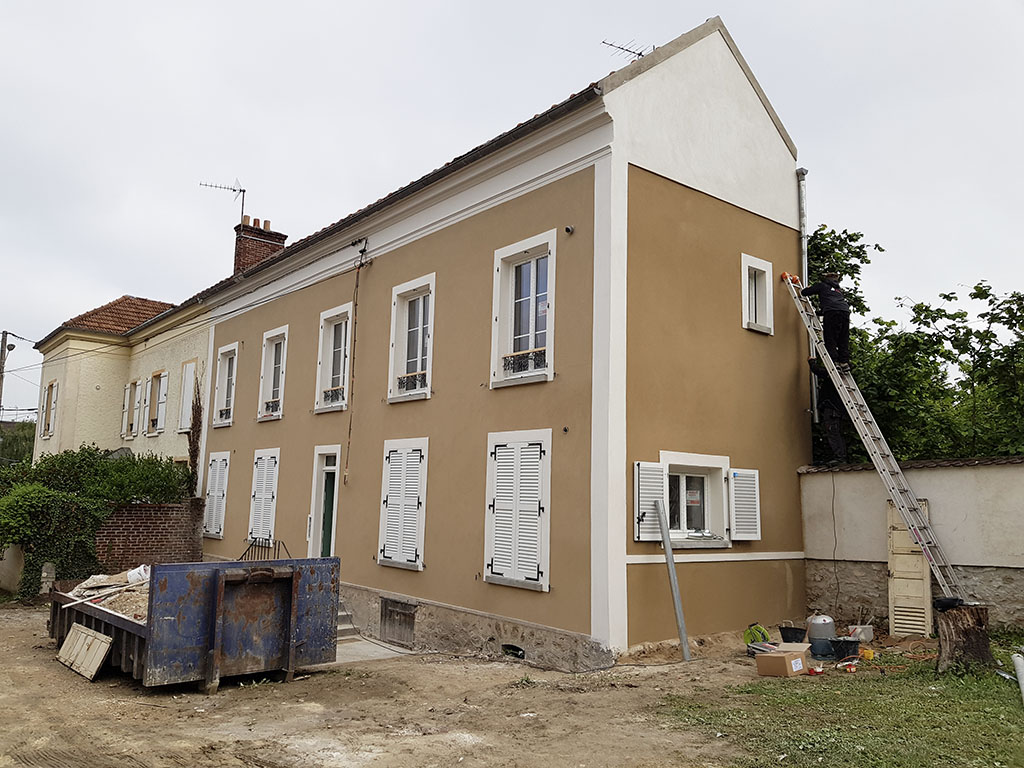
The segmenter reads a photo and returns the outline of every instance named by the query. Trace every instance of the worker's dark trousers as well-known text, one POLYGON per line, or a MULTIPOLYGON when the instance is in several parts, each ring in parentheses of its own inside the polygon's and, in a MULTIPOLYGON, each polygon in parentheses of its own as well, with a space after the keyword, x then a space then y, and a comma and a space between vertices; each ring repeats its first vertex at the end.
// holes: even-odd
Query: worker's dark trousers
POLYGON ((849 363, 849 327, 850 313, 841 311, 825 311, 823 317, 824 343, 834 363, 849 363))
POLYGON ((843 420, 842 413, 830 405, 826 404, 822 406, 820 413, 822 426, 833 458, 841 463, 847 463, 847 448, 842 428, 843 420))

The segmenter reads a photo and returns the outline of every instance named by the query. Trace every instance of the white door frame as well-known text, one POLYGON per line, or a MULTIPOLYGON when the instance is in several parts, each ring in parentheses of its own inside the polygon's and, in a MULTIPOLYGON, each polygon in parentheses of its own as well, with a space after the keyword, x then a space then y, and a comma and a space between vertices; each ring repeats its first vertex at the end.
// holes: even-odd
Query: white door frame
POLYGON ((338 502, 340 493, 341 453, 341 445, 319 445, 314 447, 310 512, 307 521, 307 557, 313 558, 320 557, 321 548, 324 476, 323 457, 333 455, 335 459, 335 482, 333 506, 333 521, 331 535, 330 551, 333 557, 336 551, 336 538, 338 526, 338 502))

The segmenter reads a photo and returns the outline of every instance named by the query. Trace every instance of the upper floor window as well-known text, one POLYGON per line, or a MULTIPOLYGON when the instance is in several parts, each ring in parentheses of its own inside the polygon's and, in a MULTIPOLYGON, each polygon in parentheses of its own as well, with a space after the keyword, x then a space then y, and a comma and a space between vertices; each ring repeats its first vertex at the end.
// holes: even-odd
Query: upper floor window
POLYGON ((772 335, 774 331, 773 320, 773 283, 771 262, 746 254, 742 254, 741 263, 742 282, 741 286, 742 308, 742 322, 744 328, 772 335))
POLYGON ((491 388, 509 384, 551 380, 554 375, 554 315, 556 230, 551 231, 495 251, 492 306, 493 311, 491 388))
POLYGON ((281 418, 283 411, 286 366, 288 325, 265 332, 263 338, 262 357, 258 419, 272 419, 281 418))
POLYGON ((145 423, 147 436, 153 436, 163 431, 166 419, 166 409, 168 389, 168 375, 167 371, 154 372, 147 381, 144 395, 146 416, 145 423))
POLYGON ((122 414, 121 437, 127 439, 131 439, 138 435, 142 421, 142 399, 143 383, 141 379, 125 385, 122 414))
POLYGON ((42 439, 49 439, 54 433, 55 429, 59 386, 57 381, 53 380, 44 389, 42 393, 39 414, 39 433, 42 439))
POLYGON ((433 300, 435 285, 435 273, 413 280, 393 288, 388 400, 394 402, 410 399, 424 399, 430 396, 432 357, 433 300))
POLYGON ((219 347, 217 361, 215 398, 214 396, 213 426, 229 426, 233 420, 238 347, 238 342, 219 347))
POLYGON ((341 410, 347 407, 348 391, 349 352, 351 340, 351 322, 352 304, 350 303, 320 313, 320 329, 315 410, 321 412, 332 410, 341 410))

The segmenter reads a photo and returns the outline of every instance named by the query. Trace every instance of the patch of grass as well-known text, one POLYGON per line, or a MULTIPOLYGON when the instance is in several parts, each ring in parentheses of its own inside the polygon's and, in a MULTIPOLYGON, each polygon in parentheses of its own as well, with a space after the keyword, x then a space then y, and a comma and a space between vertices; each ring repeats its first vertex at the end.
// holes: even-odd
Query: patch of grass
MULTIPOLYGON (((911 768, 1024 766, 1024 710, 1017 686, 991 673, 961 676, 936 676, 933 660, 917 661, 884 654, 873 663, 863 661, 857 674, 832 673, 823 677, 791 679, 767 678, 727 689, 724 693, 695 700, 678 696, 667 697, 664 712, 679 724, 727 738, 745 753, 738 766, 788 765, 803 768, 826 766, 830 768, 911 768)), ((998 659, 1009 652, 1002 636, 993 646, 998 659)))

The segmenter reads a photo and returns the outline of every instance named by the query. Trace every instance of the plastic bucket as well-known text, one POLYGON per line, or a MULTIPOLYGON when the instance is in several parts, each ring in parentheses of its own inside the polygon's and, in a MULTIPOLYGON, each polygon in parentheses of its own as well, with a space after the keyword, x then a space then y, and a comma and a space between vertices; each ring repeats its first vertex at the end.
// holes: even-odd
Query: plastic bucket
POLYGON ((859 640, 852 638, 831 638, 830 641, 832 647, 833 655, 837 660, 841 660, 851 657, 859 657, 859 640))
POLYGON ((798 627, 782 625, 778 627, 783 642, 790 643, 802 643, 807 630, 803 627, 798 627))
POLYGON ((814 658, 821 659, 831 658, 834 652, 831 641, 826 638, 812 638, 808 638, 811 646, 811 653, 814 658))

